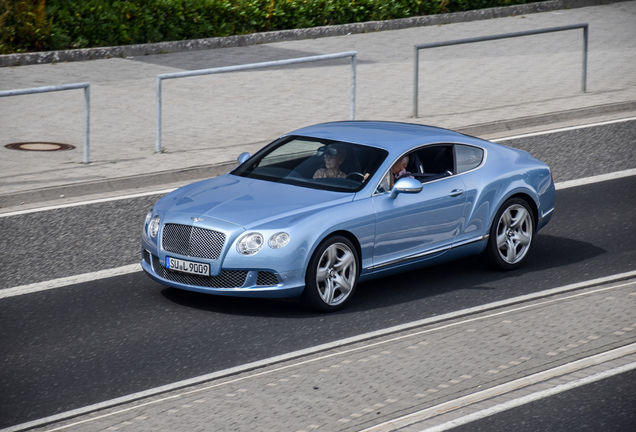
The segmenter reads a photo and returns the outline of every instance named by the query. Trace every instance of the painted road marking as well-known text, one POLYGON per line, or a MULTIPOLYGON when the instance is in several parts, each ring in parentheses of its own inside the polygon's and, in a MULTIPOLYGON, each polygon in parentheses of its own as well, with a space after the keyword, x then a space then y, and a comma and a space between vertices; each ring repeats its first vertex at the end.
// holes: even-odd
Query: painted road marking
POLYGON ((585 178, 577 179, 556 183, 555 184, 556 189, 559 190, 586 185, 632 176, 636 175, 636 168, 612 173, 598 175, 585 178))
POLYGON ((133 264, 116 268, 103 270, 79 275, 66 277, 42 282, 36 283, 10 288, 0 289, 0 299, 10 297, 38 292, 92 281, 138 272, 142 270, 140 264, 133 264))
POLYGON ((601 122, 568 127, 536 132, 506 137, 495 139, 489 141, 495 142, 499 142, 531 137, 576 130, 613 124, 625 122, 632 121, 636 120, 636 117, 627 118, 607 121, 601 122))
POLYGON ((74 207, 114 201, 120 200, 137 198, 142 197, 162 194, 166 194, 177 189, 175 188, 162 190, 126 195, 113 197, 97 199, 72 203, 55 205, 37 208, 4 213, 0 214, 0 218, 46 211, 58 209, 74 207))

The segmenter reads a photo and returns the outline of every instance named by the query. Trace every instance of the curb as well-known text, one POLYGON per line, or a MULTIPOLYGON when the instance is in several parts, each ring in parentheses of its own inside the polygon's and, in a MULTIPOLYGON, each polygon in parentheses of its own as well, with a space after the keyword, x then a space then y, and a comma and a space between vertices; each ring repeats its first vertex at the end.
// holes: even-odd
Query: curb
MULTIPOLYGON (((157 190, 164 189, 171 184, 197 181, 217 176, 225 173, 236 167, 236 162, 231 161, 218 164, 204 165, 183 169, 164 171, 139 175, 64 185, 0 195, 0 209, 29 204, 59 201, 61 194, 68 198, 128 190, 153 188, 157 190)), ((629 101, 570 110, 475 125, 454 129, 463 134, 476 136, 504 132, 530 127, 552 124, 568 120, 620 112, 636 112, 636 101, 629 101)))
POLYGON ((305 29, 285 30, 232 36, 146 44, 42 52, 0 55, 0 67, 66 62, 149 55, 208 49, 255 45, 260 44, 337 36, 446 24, 472 21, 552 11, 552 10, 576 8, 609 4, 628 0, 551 0, 542 2, 461 12, 415 17, 392 20, 317 27, 305 29))

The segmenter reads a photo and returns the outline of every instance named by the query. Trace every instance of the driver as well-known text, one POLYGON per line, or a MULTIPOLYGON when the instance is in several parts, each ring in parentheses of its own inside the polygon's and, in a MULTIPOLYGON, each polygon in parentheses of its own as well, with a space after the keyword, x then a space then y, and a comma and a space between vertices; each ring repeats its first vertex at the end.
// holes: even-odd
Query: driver
POLYGON ((340 165, 343 163, 347 156, 345 149, 340 146, 336 146, 332 145, 325 148, 324 152, 323 152, 325 168, 321 168, 316 171, 313 176, 314 179, 321 178, 345 178, 348 176, 340 169, 340 165))

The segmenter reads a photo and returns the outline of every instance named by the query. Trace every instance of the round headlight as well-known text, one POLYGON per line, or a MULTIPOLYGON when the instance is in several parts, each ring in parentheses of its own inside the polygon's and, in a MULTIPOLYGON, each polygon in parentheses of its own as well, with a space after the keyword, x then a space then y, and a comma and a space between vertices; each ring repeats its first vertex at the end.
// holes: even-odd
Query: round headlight
POLYGON ((149 211, 145 218, 145 220, 144 225, 148 225, 149 221, 150 222, 152 215, 152 211, 153 210, 149 211))
POLYGON ((264 243, 264 239, 260 233, 249 233, 242 237, 239 241, 237 245, 237 251, 243 255, 252 255, 258 252, 262 247, 264 243))
POLYGON ((278 249, 283 247, 288 244, 290 238, 288 234, 284 232, 280 232, 271 236, 268 243, 270 247, 274 249, 278 249))
POLYGON ((159 216, 155 216, 150 223, 148 227, 148 233, 151 238, 155 238, 158 232, 160 224, 160 218, 159 216))

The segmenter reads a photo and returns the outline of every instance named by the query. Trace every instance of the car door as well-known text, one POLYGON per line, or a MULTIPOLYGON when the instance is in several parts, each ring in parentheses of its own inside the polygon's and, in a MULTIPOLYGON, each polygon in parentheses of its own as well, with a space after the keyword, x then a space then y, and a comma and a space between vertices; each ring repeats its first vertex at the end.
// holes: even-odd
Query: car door
POLYGON ((373 258, 373 268, 388 266, 409 257, 425 256, 450 247, 459 231, 466 201, 464 184, 461 178, 454 174, 454 161, 452 144, 442 146, 429 146, 424 150, 412 153, 409 168, 422 182, 422 190, 418 193, 400 193, 393 200, 390 193, 377 193, 372 197, 376 220, 376 231, 373 258), (416 173, 412 163, 414 159, 425 173, 416 173), (430 171, 442 171, 437 173, 430 171))

